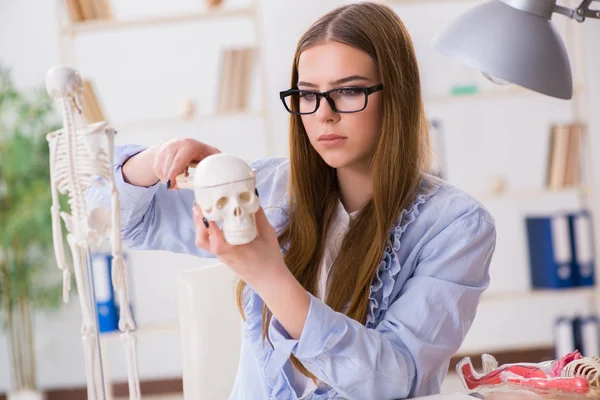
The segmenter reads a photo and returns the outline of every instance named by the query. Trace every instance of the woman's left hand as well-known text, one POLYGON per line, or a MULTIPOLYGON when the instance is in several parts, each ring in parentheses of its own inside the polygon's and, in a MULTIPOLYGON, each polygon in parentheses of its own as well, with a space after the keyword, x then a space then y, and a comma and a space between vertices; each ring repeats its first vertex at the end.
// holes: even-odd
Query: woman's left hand
POLYGON ((261 207, 255 214, 257 236, 252 242, 242 245, 233 246, 226 242, 223 233, 215 223, 203 220, 202 210, 194 204, 194 220, 196 228, 196 246, 217 256, 219 260, 229 267, 245 282, 257 292, 274 316, 294 339, 299 339, 304 327, 310 304, 310 296, 289 270, 283 259, 275 230, 270 224, 261 207))
POLYGON ((283 273, 289 272, 283 260, 275 230, 268 221, 261 206, 255 214, 257 236, 252 242, 242 245, 231 245, 226 242, 224 235, 215 222, 205 220, 199 206, 194 205, 193 211, 196 234, 195 244, 200 248, 213 254, 222 262, 228 266, 245 282, 254 287, 275 279, 283 273), (208 228, 204 224, 208 222, 208 228))

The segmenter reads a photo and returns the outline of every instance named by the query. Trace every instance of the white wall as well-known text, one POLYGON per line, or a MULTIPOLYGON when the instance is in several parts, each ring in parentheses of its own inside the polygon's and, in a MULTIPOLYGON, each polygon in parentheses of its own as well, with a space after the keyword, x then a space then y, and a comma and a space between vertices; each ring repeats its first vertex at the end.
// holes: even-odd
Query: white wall
MULTIPOLYGON (((120 129, 119 142, 150 143, 170 135, 191 135, 248 158, 264 156, 265 137, 262 123, 255 117, 215 122, 202 126, 196 124, 162 125, 135 128, 132 122, 139 118, 163 120, 175 117, 181 100, 189 96, 197 98, 200 114, 211 113, 217 81, 216 74, 218 48, 226 43, 250 44, 255 38, 252 26, 243 20, 230 21, 117 31, 84 35, 76 43, 76 64, 82 75, 93 78, 108 119, 120 129)), ((512 192, 542 189, 549 124, 568 120, 572 118, 571 104, 533 94, 484 100, 463 99, 428 101, 429 116, 443 118, 448 150, 450 182, 478 195, 485 191, 491 177, 504 175, 512 192), (500 119, 499 110, 507 114, 500 119)), ((130 265, 133 284, 133 300, 139 325, 140 372, 142 378, 179 376, 181 369, 177 324, 177 302, 175 276, 179 271, 200 265, 201 261, 184 256, 158 252, 132 252, 130 265)), ((294 0, 262 0, 261 7, 263 60, 267 66, 268 113, 271 117, 272 139, 277 155, 287 155, 287 116, 280 103, 277 92, 288 87, 291 61, 297 39, 310 22, 331 8, 350 1, 294 0)), ((10 65, 18 86, 40 85, 47 70, 60 62, 55 2, 44 0, 5 0, 0 3, 0 62, 10 65)), ((493 264, 491 293, 527 293, 529 286, 522 217, 526 212, 542 207, 553 209, 578 206, 577 196, 567 193, 554 196, 510 197, 506 200, 481 197, 498 221, 498 248, 493 264)), ((77 303, 73 302, 57 313, 41 316, 35 321, 40 386, 48 388, 83 384, 85 380, 79 333, 80 318, 77 303)), ((395 7, 413 35, 422 69, 424 89, 429 99, 446 93, 450 83, 458 79, 473 80, 484 88, 491 87, 476 74, 471 74, 428 48, 429 39, 445 23, 476 2, 457 5, 416 5, 395 7)), ((116 16, 124 18, 141 13, 149 15, 192 10, 200 4, 199 0, 145 1, 143 9, 138 9, 140 3, 112 0, 116 16)), ((474 349, 480 347, 490 333, 486 311, 508 318, 512 315, 504 303, 493 302, 482 306, 482 313, 468 340, 474 349)), ((600 21, 589 20, 585 27, 588 73, 600 66, 600 49, 592 39, 600 36, 600 21)), ((118 341, 109 338, 105 341, 109 374, 122 381, 126 373, 118 341)), ((0 393, 9 386, 7 351, 4 338, 0 335, 0 393)), ((590 122, 593 155, 600 155, 600 115, 594 114, 590 122)), ((600 77, 589 73, 591 110, 596 110, 600 104, 600 77)), ((549 338, 548 319, 531 314, 533 329, 540 329, 545 340, 549 338)), ((580 295, 560 300, 570 308, 585 308, 580 295)), ((253 107, 259 108, 259 91, 252 98, 253 107)), ((230 0, 235 5, 247 4, 247 0, 230 0)), ((596 176, 600 177, 600 163, 596 163, 596 176)), ((498 337, 506 337, 505 331, 495 331, 498 337)), ((536 340, 533 331, 527 341, 536 340)))

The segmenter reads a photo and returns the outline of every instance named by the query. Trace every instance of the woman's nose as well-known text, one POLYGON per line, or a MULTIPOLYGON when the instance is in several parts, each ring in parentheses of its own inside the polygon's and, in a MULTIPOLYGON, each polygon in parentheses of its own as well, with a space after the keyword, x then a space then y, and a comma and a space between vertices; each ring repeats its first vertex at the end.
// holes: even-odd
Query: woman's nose
POLYGON ((321 120, 334 120, 339 117, 339 113, 335 112, 329 103, 326 98, 321 98, 319 106, 316 112, 317 118, 321 120))

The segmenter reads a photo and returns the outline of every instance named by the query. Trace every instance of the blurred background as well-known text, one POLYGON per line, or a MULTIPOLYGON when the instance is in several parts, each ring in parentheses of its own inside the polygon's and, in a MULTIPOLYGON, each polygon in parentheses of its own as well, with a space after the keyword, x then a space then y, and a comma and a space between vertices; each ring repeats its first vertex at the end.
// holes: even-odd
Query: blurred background
MULTIPOLYGON (((513 86, 493 85, 478 72, 440 55, 430 45, 431 38, 453 19, 480 2, 473 0, 387 0, 405 23, 413 38, 419 60, 427 115, 431 123, 435 173, 479 199, 496 218, 498 238, 491 269, 491 286, 484 296, 474 324, 452 365, 462 356, 490 353, 503 362, 542 361, 576 348, 598 356, 598 291, 594 280, 597 220, 600 168, 600 104, 600 48, 595 41, 600 35, 600 21, 589 19, 584 25, 556 14, 552 21, 567 46, 574 75, 574 99, 565 102, 513 86)), ((46 71, 59 63, 76 67, 86 82, 86 118, 91 122, 105 119, 118 130, 117 143, 151 144, 171 136, 190 136, 248 160, 269 156, 287 156, 287 114, 279 99, 279 90, 289 89, 290 69, 297 40, 310 23, 334 7, 352 1, 332 0, 225 0, 221 2, 197 0, 0 0, 0 66, 3 70, 3 99, 27 93, 43 86, 46 71)), ((18 300, 34 294, 15 294, 16 282, 27 282, 10 272, 14 267, 5 256, 11 242, 3 239, 0 257, 3 272, 3 328, 0 332, 0 394, 12 391, 15 365, 50 398, 72 398, 86 386, 80 331, 81 316, 74 292, 68 305, 56 300, 56 278, 61 279, 52 254, 38 259, 39 272, 26 278, 51 285, 25 312, 16 312, 18 300), (8 314, 21 317, 32 348, 18 353, 8 327, 8 314)), ((138 326, 138 351, 140 378, 144 394, 181 392, 181 366, 176 277, 182 271, 201 266, 205 261, 166 252, 127 252, 131 300, 138 326)), ((108 322, 102 335, 106 372, 115 384, 115 393, 126 393, 127 372, 118 336, 108 322)), ((20 130, 8 113, 0 114, 1 140, 7 140, 20 130)), ((22 122, 30 117, 51 119, 54 110, 32 99, 33 115, 20 110, 22 122)), ((0 209, 0 236, 10 237, 9 215, 0 209)), ((55 126, 52 121, 33 127, 41 138, 55 126)), ((12 151, 12 163, 31 162, 27 153, 12 151)), ((451 374, 443 390, 461 390, 451 374)), ((0 202, 7 191, 0 180, 0 202)), ((561 4, 573 7, 579 3, 563 0, 561 4)))

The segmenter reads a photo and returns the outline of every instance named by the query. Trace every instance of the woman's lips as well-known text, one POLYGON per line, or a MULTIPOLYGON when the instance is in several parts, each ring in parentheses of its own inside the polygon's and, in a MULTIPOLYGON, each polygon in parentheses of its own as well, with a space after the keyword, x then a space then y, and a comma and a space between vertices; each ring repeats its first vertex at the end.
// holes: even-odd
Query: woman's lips
POLYGON ((325 147, 333 147, 338 146, 344 143, 347 139, 346 137, 338 135, 332 134, 325 134, 318 137, 318 142, 325 147))

